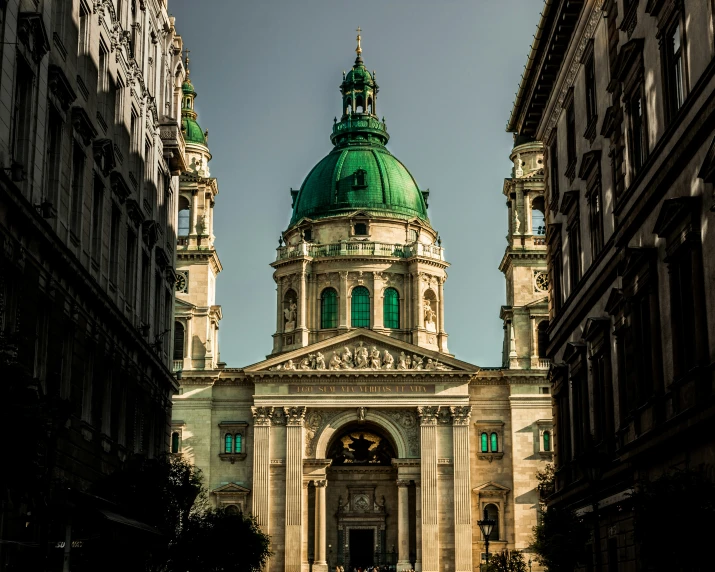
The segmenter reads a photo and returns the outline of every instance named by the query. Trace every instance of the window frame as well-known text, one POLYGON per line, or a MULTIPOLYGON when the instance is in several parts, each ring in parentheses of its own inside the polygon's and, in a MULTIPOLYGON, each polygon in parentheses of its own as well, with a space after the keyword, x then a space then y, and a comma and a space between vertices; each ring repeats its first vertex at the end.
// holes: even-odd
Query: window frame
POLYGON ((351 328, 371 328, 371 295, 369 289, 363 285, 358 285, 351 290, 350 297, 350 304, 351 328))
POLYGON ((218 424, 221 441, 221 447, 219 457, 222 461, 226 461, 232 464, 236 462, 245 460, 247 456, 246 449, 246 439, 248 431, 248 423, 244 421, 223 421, 218 424), (240 451, 236 450, 237 442, 240 442, 240 451), (229 440, 231 444, 230 448, 226 446, 229 440))
POLYGON ((338 327, 339 314, 338 295, 337 291, 331 287, 327 287, 322 290, 320 299, 321 303, 320 308, 320 329, 334 329, 338 327), (331 300, 327 300, 329 296, 331 300), (330 303, 330 307, 326 306, 330 303))
POLYGON ((401 322, 400 309, 400 300, 399 293, 396 288, 390 287, 385 289, 383 297, 383 324, 386 329, 400 329, 401 322))

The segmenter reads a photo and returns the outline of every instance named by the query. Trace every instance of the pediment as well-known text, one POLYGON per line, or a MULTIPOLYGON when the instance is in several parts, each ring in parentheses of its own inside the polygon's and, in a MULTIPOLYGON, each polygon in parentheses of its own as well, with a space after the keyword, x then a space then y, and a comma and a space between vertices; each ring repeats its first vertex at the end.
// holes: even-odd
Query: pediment
POLYGON ((196 307, 195 305, 187 301, 181 299, 177 297, 176 299, 175 297, 175 304, 181 307, 183 307, 187 309, 192 309, 196 307))
POLYGON ((474 374, 480 369, 476 366, 457 359, 450 355, 427 349, 366 329, 358 329, 322 341, 317 343, 276 356, 244 368, 245 373, 273 372, 280 373, 318 374, 361 373, 370 374, 379 370, 383 374, 398 373, 403 374, 409 371, 438 374, 447 372, 474 374))
POLYGON ((500 494, 504 494, 509 493, 511 489, 503 485, 496 483, 492 481, 488 481, 478 486, 473 488, 473 492, 482 494, 485 493, 500 494))
POLYGON ((217 488, 212 491, 213 494, 247 494, 251 492, 251 489, 246 488, 235 483, 229 483, 217 488))

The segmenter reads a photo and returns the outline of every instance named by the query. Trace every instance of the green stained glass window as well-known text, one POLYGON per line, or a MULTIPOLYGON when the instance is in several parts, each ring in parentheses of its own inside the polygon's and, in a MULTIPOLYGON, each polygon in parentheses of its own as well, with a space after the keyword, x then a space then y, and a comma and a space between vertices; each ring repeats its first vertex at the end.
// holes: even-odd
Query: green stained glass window
POLYGON ((384 300, 384 326, 387 328, 398 329, 400 326, 399 303, 399 297, 397 291, 393 288, 389 288, 385 291, 384 300))
POLYGON ((546 451, 551 451, 551 445, 550 432, 546 431, 545 431, 543 435, 543 450, 546 451))
POLYGON ((325 329, 336 328, 337 326, 338 315, 337 302, 337 292, 331 288, 326 288, 321 295, 321 328, 325 329))
POLYGON ((482 433, 481 436, 481 452, 485 452, 484 453, 488 452, 488 434, 486 433, 482 433))
POLYGON ((241 453, 242 451, 242 435, 237 433, 234 437, 234 452, 237 453, 241 453))
POLYGON ((233 438, 231 434, 227 434, 225 437, 225 441, 224 452, 229 454, 233 452, 233 438))
POLYGON ((370 328, 370 298, 369 291, 364 286, 358 286, 352 290, 351 313, 351 325, 356 328, 361 327, 366 328, 370 328))
POLYGON ((179 451, 179 434, 178 432, 174 432, 173 434, 172 432, 171 447, 171 452, 174 453, 178 453, 179 451))
POLYGON ((491 433, 491 452, 498 452, 498 438, 497 433, 492 432, 494 433, 491 433))

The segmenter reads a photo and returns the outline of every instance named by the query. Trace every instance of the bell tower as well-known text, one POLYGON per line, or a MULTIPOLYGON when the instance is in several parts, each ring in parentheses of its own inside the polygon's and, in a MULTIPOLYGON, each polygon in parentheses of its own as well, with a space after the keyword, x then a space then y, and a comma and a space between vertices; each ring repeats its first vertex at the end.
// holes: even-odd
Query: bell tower
POLYGON ((177 272, 175 313, 174 371, 215 369, 219 361, 218 332, 222 309, 215 301, 216 279, 222 268, 214 243, 213 224, 214 205, 218 190, 217 180, 210 175, 209 166, 211 155, 208 146, 208 130, 203 132, 197 121, 198 116, 194 106, 197 95, 190 78, 188 55, 185 60, 186 79, 182 85, 182 132, 186 146, 186 157, 190 168, 180 176, 180 193, 178 203, 177 272))
POLYGON ((503 191, 508 209, 508 224, 507 247, 499 268, 506 277, 506 305, 502 306, 500 316, 504 323, 503 366, 512 369, 548 369, 548 362, 545 357, 546 330, 548 326, 548 279, 546 259, 544 161, 543 147, 541 143, 517 137, 510 158, 513 163, 512 176, 505 179, 503 191))

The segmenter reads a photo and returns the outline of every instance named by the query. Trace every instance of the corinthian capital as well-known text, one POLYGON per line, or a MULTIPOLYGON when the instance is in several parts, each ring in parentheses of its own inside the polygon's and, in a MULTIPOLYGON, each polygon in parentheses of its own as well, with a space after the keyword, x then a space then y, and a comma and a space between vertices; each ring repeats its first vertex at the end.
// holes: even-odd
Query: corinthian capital
POLYGON ((439 411, 439 406, 418 406, 417 409, 418 415, 420 419, 420 424, 424 426, 427 425, 436 425, 439 411))
POLYGON ((472 407, 470 406, 451 406, 450 409, 452 420, 453 425, 469 425, 472 407))
POLYGON ((254 426, 271 426, 271 417, 273 413, 273 407, 253 407, 251 408, 254 419, 254 426))
POLYGON ((283 410, 285 414, 286 418, 286 422, 287 426, 302 426, 306 411, 306 407, 302 406, 295 406, 293 407, 284 407, 283 410))

